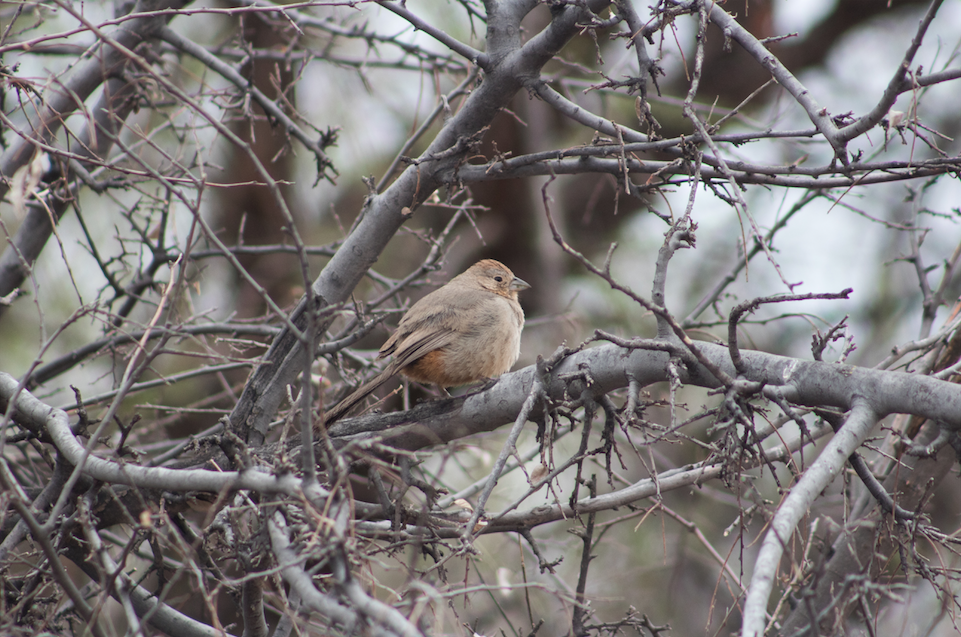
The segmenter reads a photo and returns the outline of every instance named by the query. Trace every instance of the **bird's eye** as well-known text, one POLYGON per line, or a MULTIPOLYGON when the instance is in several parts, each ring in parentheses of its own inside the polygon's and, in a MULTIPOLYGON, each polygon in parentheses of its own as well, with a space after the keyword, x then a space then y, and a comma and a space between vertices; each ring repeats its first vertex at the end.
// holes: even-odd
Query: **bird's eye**
POLYGON ((495 276, 494 279, 494 280, 498 282, 502 282, 503 281, 503 277, 499 276, 495 276))

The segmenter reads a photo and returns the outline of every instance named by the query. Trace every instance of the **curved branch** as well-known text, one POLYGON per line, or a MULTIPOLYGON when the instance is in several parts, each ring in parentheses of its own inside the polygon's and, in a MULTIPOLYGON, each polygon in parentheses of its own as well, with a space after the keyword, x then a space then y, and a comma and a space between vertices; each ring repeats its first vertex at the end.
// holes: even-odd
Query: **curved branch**
POLYGON ((743 615, 742 637, 760 637, 764 634, 766 609, 776 573, 784 547, 789 544, 798 522, 809 510, 814 501, 839 473, 850 455, 865 441, 880 417, 866 398, 856 396, 850 413, 844 425, 828 444, 815 462, 810 466, 780 505, 763 540, 749 588, 743 615))
MULTIPOLYGON (((70 430, 68 415, 64 411, 48 406, 26 391, 17 392, 18 382, 13 376, 0 371, 0 411, 6 412, 10 408, 13 420, 28 419, 33 425, 46 428, 57 448, 72 466, 84 462, 83 473, 95 479, 114 484, 132 485, 142 488, 184 492, 189 491, 207 491, 215 493, 227 490, 250 489, 265 493, 281 493, 297 496, 311 488, 298 478, 289 474, 275 476, 254 468, 236 472, 223 472, 204 470, 182 470, 162 468, 150 468, 110 461, 94 456, 84 457, 85 449, 70 430)), ((313 490, 319 498, 327 495, 318 486, 313 490)))
MULTIPOLYGON (((287 534, 287 525, 282 514, 278 511, 267 519, 268 534, 283 578, 299 594, 303 604, 329 618, 332 622, 351 627, 358 625, 359 618, 353 610, 343 605, 317 590, 310 577, 301 565, 303 560, 293 549, 287 534)), ((374 635, 392 635, 375 625, 369 628, 374 635)))

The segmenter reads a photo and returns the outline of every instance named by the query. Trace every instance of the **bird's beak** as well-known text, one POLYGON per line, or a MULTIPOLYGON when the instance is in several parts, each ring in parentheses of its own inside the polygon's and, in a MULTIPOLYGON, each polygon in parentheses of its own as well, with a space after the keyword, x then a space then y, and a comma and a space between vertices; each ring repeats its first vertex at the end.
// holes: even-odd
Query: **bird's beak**
POLYGON ((518 277, 514 277, 509 287, 510 290, 519 291, 525 290, 531 287, 528 283, 518 277))

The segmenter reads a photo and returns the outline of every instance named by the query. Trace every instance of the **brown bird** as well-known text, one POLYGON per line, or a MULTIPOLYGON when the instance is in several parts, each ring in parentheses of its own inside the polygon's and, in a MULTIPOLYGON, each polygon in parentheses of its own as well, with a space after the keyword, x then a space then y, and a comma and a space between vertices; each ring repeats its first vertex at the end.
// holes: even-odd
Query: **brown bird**
POLYGON ((342 417, 366 397, 398 373, 418 382, 435 384, 444 387, 458 386, 498 376, 509 370, 519 357, 521 332, 524 324, 524 313, 518 301, 518 292, 531 287, 497 260, 485 259, 475 264, 440 288, 430 293, 411 306, 401 320, 397 329, 379 350, 378 359, 393 355, 393 359, 381 373, 361 386, 326 413, 326 422, 331 423, 342 417))

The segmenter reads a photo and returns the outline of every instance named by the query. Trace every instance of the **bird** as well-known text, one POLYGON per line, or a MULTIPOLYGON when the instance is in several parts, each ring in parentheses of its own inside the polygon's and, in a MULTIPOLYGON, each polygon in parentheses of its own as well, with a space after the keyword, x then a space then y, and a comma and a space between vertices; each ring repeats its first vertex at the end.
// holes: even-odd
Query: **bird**
POLYGON ((514 275, 508 267, 493 259, 484 259, 413 304, 401 319, 397 328, 379 350, 378 359, 393 357, 384 370, 361 386, 326 412, 324 420, 328 424, 340 419, 371 393, 399 373, 416 382, 435 384, 443 388, 463 385, 500 376, 513 366, 520 354, 520 340, 525 318, 517 296, 520 291, 530 288, 528 283, 514 275))

